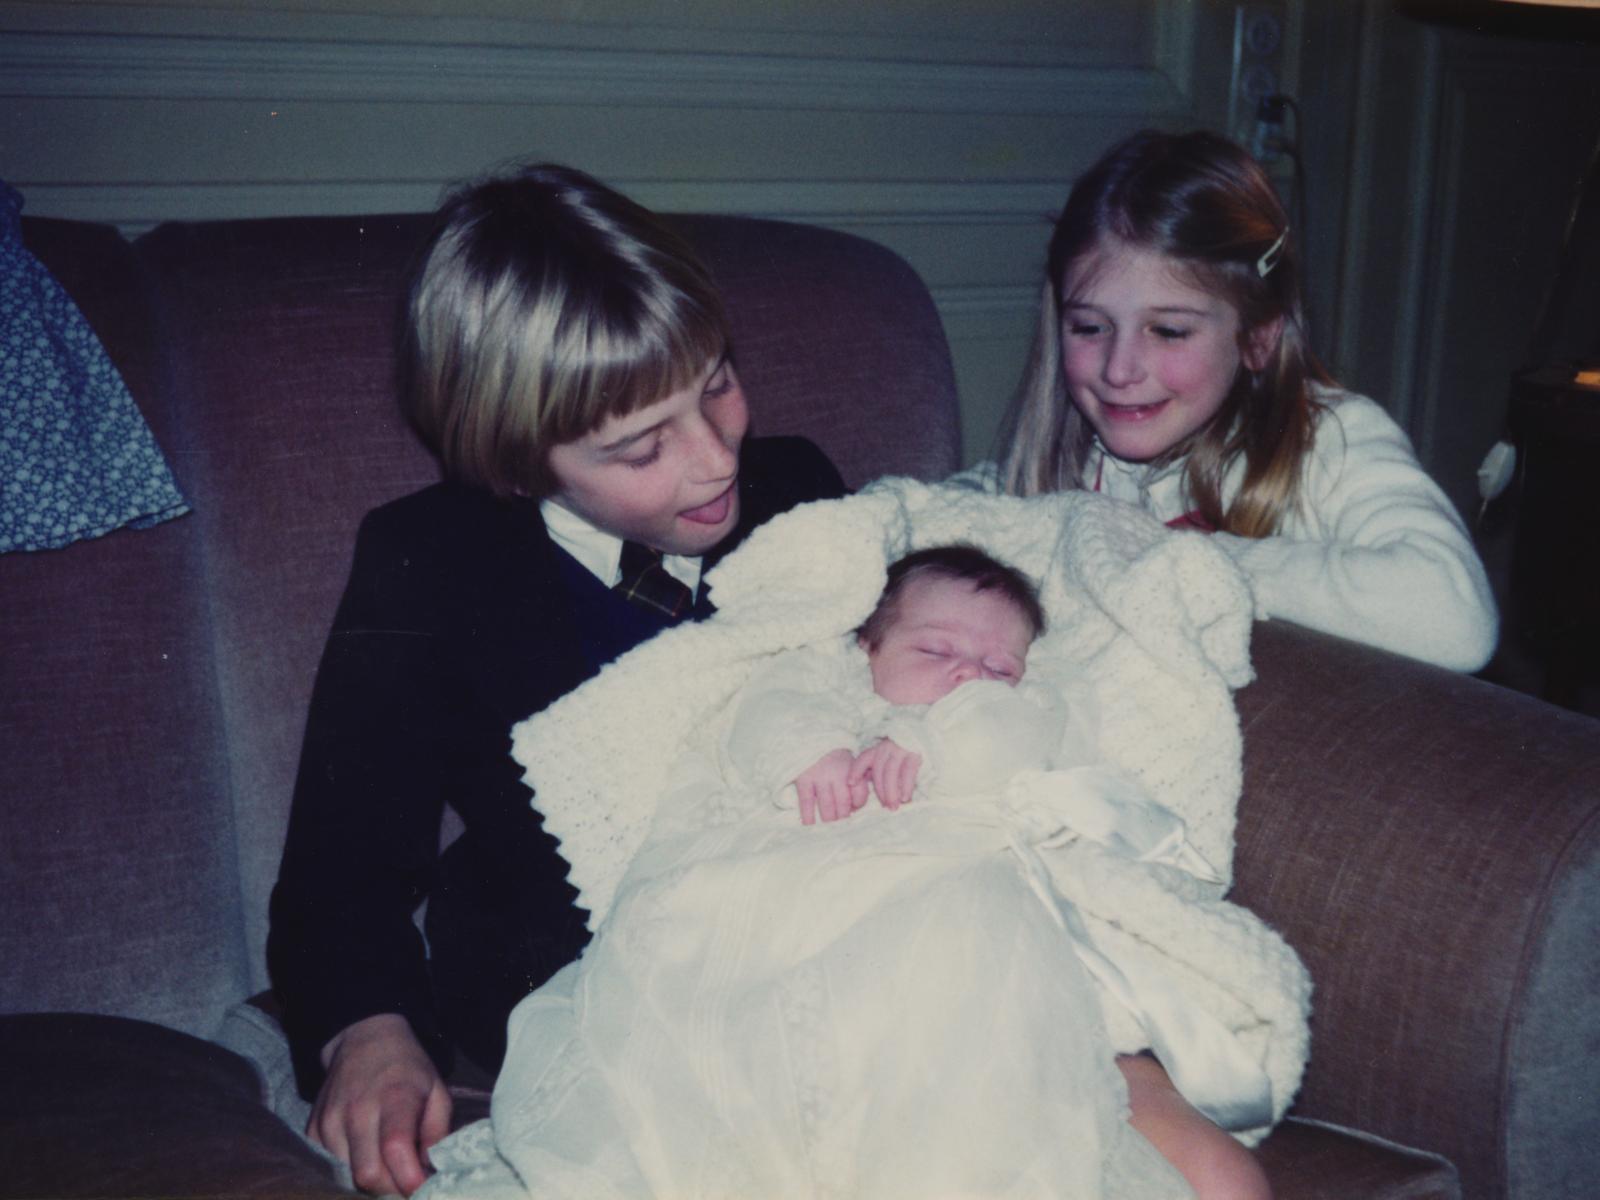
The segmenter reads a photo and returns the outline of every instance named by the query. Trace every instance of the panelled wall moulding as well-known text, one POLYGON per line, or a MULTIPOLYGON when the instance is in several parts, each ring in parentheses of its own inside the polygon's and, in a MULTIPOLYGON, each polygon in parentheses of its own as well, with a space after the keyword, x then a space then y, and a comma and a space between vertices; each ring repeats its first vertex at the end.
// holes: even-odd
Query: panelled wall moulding
POLYGON ((288 19, 280 36, 270 38, 12 29, 0 43, 0 93, 32 96, 149 97, 173 99, 384 100, 416 104, 444 103, 591 104, 1067 115, 1137 115, 1172 110, 1189 102, 1186 60, 1161 43, 1142 62, 1108 65, 1070 61, 996 63, 910 55, 902 58, 774 52, 761 38, 759 48, 723 34, 696 48, 613 49, 581 46, 506 45, 460 40, 448 22, 440 22, 435 40, 306 36, 288 19))
MULTIPOLYGON (((817 182, 801 180, 664 180, 622 177, 607 180, 620 190, 661 211, 749 215, 839 227, 875 227, 940 224, 970 228, 974 226, 1038 225, 1061 204, 1064 194, 1059 184, 1008 181, 960 183, 817 182)), ((163 220, 202 220, 225 214, 264 216, 373 214, 425 211, 439 202, 439 181, 398 179, 383 181, 232 182, 33 184, 28 187, 29 210, 118 225, 132 236, 163 220)))

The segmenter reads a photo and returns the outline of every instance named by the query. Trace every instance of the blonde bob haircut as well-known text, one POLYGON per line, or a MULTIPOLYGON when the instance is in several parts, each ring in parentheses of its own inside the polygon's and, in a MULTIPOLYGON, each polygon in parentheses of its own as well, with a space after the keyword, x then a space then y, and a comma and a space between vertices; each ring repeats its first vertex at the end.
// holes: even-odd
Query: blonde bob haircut
POLYGON ((501 495, 546 496, 553 490, 547 452, 689 385, 729 350, 728 329, 719 293, 696 253, 654 214, 578 170, 542 163, 462 187, 442 204, 408 291, 399 362, 401 404, 411 423, 440 460, 447 478, 501 495))
POLYGON ((1259 369, 1242 368, 1214 418, 1159 461, 1184 460, 1187 499, 1214 528, 1249 537, 1269 536, 1300 501, 1303 461, 1312 443, 1318 406, 1312 385, 1329 381, 1310 351, 1305 332, 1293 231, 1272 184, 1253 157, 1228 139, 1203 131, 1177 135, 1145 130, 1112 147, 1074 186, 1052 232, 1034 342, 1021 384, 1001 431, 1000 482, 1010 494, 1030 495, 1082 487, 1094 435, 1067 393, 1061 361, 1061 334, 1066 282, 1076 263, 1120 244, 1153 251, 1171 259, 1197 286, 1229 302, 1239 314, 1241 356, 1260 360, 1259 369), (1239 483, 1231 502, 1224 503, 1225 483, 1237 472, 1239 483))

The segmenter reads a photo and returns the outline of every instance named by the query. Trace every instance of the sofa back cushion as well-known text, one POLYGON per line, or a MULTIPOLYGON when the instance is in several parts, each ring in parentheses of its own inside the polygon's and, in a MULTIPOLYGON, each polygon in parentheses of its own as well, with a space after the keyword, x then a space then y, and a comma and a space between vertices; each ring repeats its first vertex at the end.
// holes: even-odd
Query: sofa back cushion
MULTIPOLYGON (((0 1011, 67 1010, 127 1014, 196 1033, 211 1033, 219 1009, 250 981, 229 805, 227 760, 210 649, 210 627, 198 523, 189 515, 143 531, 122 530, 54 550, 12 553, 0 558, 0 606, 5 629, 0 655, 0 842, 7 919, 0 923, 0 1011)), ((25 220, 24 242, 70 292, 104 344, 169 459, 173 459, 174 424, 147 281, 131 248, 113 229, 65 222, 25 220)))
POLYGON ((421 222, 389 218, 365 223, 300 220, 166 226, 141 239, 139 249, 155 276, 181 421, 175 440, 175 465, 200 533, 218 711, 227 745, 228 791, 221 799, 236 827, 235 860, 253 990, 263 986, 264 904, 275 877, 309 691, 324 637, 347 570, 353 531, 365 510, 436 479, 435 465, 406 429, 392 398, 391 342, 401 280, 421 222))

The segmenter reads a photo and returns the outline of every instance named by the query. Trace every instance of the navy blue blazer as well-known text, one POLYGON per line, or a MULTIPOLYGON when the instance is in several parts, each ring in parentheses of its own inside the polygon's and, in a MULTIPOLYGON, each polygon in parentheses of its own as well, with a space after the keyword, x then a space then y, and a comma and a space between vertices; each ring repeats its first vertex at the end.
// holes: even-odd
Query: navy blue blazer
MULTIPOLYGON (((383 1012, 403 1013, 442 1071, 450 1070, 453 1046, 492 1072, 504 1056, 506 1018, 517 1001, 580 953, 589 936, 554 838, 546 832, 509 750, 511 726, 577 687, 597 671, 605 654, 643 640, 661 628, 603 588, 548 537, 535 500, 500 500, 483 491, 446 483, 407 496, 367 514, 358 533, 352 570, 315 680, 280 875, 271 899, 267 956, 303 1094, 312 1097, 324 1078, 318 1051, 333 1035, 358 1019, 383 1012), (442 855, 437 848, 444 805, 458 811, 466 830, 442 855), (412 917, 426 897, 426 949, 412 917)), ((822 452, 803 438, 747 439, 741 456, 739 525, 705 561, 708 568, 761 522, 804 501, 843 495, 843 481, 822 452)))

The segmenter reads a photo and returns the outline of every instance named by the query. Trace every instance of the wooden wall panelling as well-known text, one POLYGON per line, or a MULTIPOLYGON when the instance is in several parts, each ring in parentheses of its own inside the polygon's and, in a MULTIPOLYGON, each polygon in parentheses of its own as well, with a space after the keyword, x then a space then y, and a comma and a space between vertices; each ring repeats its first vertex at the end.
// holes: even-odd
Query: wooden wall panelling
POLYGON ((29 212, 109 221, 134 232, 163 220, 259 215, 417 210, 434 205, 444 184, 510 159, 537 157, 574 162, 658 208, 773 215, 854 230, 896 247, 929 279, 950 334, 962 385, 968 456, 985 452, 1026 350, 1047 223, 1075 174, 1113 138, 1147 123, 1184 127, 1222 109, 1214 87, 1229 9, 1215 0, 895 0, 863 5, 852 0, 592 0, 582 5, 554 0, 302 0, 135 3, 0 5, 0 175, 25 192, 29 212))

